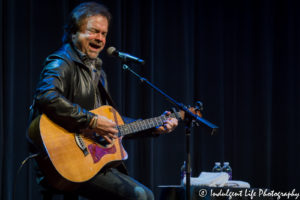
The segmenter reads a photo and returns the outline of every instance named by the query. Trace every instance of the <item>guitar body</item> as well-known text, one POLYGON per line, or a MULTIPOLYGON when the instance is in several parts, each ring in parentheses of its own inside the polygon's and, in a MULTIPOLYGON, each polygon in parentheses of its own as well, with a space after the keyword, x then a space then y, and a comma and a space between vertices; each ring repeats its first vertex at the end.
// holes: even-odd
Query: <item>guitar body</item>
MULTIPOLYGON (((36 160, 42 169, 47 168, 51 172, 48 176, 51 180, 55 175, 52 173, 58 172, 57 176, 61 177, 62 182, 57 181, 57 179, 52 181, 51 185, 58 189, 67 189, 63 186, 65 182, 76 183, 85 182, 93 177, 106 165, 115 161, 125 160, 128 156, 121 143, 122 137, 113 140, 113 144, 103 145, 92 139, 79 134, 79 136, 82 140, 84 145, 87 149, 87 153, 86 155, 75 140, 75 133, 71 133, 61 127, 53 122, 43 113, 41 116, 33 121, 29 128, 29 136, 33 141, 36 144, 44 149, 48 157, 49 158, 41 156, 36 160), (49 169, 52 167, 47 165, 52 164, 54 169, 49 169)), ((103 116, 114 121, 119 125, 125 124, 117 111, 110 106, 104 105, 90 112, 103 116)), ((43 171, 47 177, 47 172, 43 171)))

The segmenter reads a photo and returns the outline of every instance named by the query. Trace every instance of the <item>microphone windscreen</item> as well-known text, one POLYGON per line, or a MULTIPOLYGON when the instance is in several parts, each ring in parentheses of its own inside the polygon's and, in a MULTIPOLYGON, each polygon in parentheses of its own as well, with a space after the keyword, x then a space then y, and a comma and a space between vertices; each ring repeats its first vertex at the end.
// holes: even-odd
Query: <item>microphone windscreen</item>
POLYGON ((111 46, 112 47, 107 48, 107 53, 108 55, 113 56, 115 51, 116 51, 116 48, 111 46))

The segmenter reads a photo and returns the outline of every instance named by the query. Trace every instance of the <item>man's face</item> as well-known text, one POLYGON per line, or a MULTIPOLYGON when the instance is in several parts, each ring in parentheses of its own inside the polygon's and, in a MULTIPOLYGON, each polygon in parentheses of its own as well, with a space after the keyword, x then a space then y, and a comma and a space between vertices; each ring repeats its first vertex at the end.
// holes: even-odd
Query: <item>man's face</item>
POLYGON ((73 34, 72 39, 73 42, 76 47, 90 58, 93 59, 97 58, 97 57, 104 47, 106 42, 106 38, 108 30, 108 22, 107 18, 101 15, 97 15, 86 18, 81 26, 79 31, 75 34, 73 34))

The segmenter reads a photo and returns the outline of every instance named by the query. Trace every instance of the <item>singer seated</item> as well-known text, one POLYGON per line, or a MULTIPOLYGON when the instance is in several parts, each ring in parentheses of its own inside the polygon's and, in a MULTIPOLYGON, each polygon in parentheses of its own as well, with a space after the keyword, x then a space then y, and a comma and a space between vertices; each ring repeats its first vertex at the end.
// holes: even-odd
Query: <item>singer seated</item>
MULTIPOLYGON (((47 157, 52 155, 49 148, 46 153, 34 140, 31 136, 29 141, 34 144, 41 152, 40 156, 36 159, 42 173, 46 184, 56 189, 65 190, 72 188, 73 192, 91 199, 111 199, 153 200, 154 196, 151 190, 128 175, 126 169, 121 161, 112 166, 105 166, 90 179, 76 184, 64 177, 64 173, 69 174, 69 170, 77 170, 80 166, 72 166, 61 171, 57 172, 62 163, 66 164, 81 157, 86 158, 93 156, 94 164, 100 163, 97 156, 106 151, 120 151, 120 154, 125 154, 122 150, 118 150, 116 146, 104 150, 92 144, 86 145, 85 138, 82 133, 91 132, 95 138, 100 137, 110 147, 110 144, 116 144, 119 140, 116 118, 95 113, 90 111, 105 105, 113 106, 113 102, 108 91, 107 77, 102 67, 102 62, 98 55, 104 49, 109 26, 111 19, 111 15, 105 6, 92 2, 87 2, 79 5, 71 12, 69 20, 65 26, 63 41, 63 46, 57 51, 48 56, 45 61, 35 93, 31 113, 32 125, 38 115, 45 114, 39 119, 40 129, 43 129, 43 124, 48 123, 44 132, 50 131, 50 126, 55 130, 63 131, 60 134, 54 133, 49 134, 55 141, 45 141, 46 134, 43 138, 44 145, 48 146, 59 144, 59 139, 65 135, 70 136, 66 133, 78 133, 70 142, 76 143, 74 153, 78 151, 80 154, 73 156, 72 159, 62 159, 56 163, 55 158, 51 157, 51 160, 47 157), (52 122, 63 128, 58 130, 56 126, 52 126, 52 122)), ((170 132, 174 130, 178 123, 177 119, 168 117, 159 128, 154 128, 155 134, 161 134, 170 132)), ((111 106, 108 110, 101 111, 118 116, 118 115, 111 106)), ((85 173, 80 173, 77 178, 76 176, 69 179, 78 180, 89 171, 85 168, 85 173)), ((68 150, 69 148, 66 143, 62 142, 63 150, 68 150)))

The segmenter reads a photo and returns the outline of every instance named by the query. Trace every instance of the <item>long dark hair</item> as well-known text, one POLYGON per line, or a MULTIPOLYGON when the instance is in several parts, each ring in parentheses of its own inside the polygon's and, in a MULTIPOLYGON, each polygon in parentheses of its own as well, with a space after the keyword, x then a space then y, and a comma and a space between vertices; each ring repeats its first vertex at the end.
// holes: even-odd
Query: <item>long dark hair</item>
POLYGON ((76 7, 73 10, 70 14, 67 22, 64 27, 64 34, 62 39, 63 43, 68 43, 72 41, 72 34, 75 34, 80 28, 83 23, 84 19, 88 18, 89 17, 97 15, 101 15, 107 18, 108 22, 109 25, 111 20, 111 15, 107 8, 104 6, 95 2, 86 2, 80 4, 76 7))

